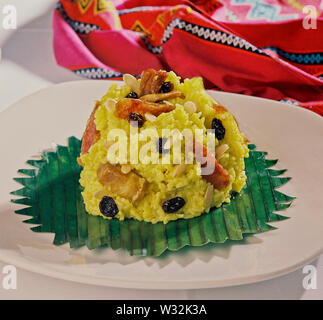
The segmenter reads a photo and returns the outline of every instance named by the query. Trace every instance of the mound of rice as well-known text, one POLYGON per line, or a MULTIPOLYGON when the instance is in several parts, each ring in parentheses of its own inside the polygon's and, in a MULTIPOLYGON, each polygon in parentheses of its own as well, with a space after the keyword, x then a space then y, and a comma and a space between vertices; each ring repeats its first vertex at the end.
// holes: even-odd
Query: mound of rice
MULTIPOLYGON (((146 120, 138 132, 150 128, 156 129, 161 138, 163 128, 177 129, 181 132, 185 129, 201 129, 205 131, 211 127, 213 118, 220 119, 225 129, 225 137, 218 141, 214 135, 215 147, 225 144, 229 147, 218 161, 229 175, 229 182, 227 186, 221 189, 211 188, 212 192, 211 199, 206 201, 206 193, 210 183, 201 174, 201 164, 195 161, 191 164, 186 164, 183 172, 179 176, 174 173, 179 164, 146 164, 140 163, 134 164, 128 163, 128 168, 146 181, 146 187, 144 195, 140 200, 134 203, 123 197, 117 192, 103 186, 98 179, 98 170, 101 165, 107 162, 108 146, 107 140, 109 132, 113 129, 123 129, 129 137, 131 127, 129 122, 116 116, 114 111, 107 107, 107 102, 111 99, 118 101, 126 96, 133 90, 126 84, 120 87, 116 84, 112 84, 106 93, 98 103, 94 115, 94 121, 96 129, 99 133, 98 137, 87 153, 81 155, 79 160, 83 167, 81 174, 80 183, 85 189, 82 193, 87 212, 93 215, 103 215, 100 210, 100 203, 103 197, 107 196, 113 198, 118 208, 118 212, 114 217, 122 220, 130 218, 153 223, 161 222, 165 223, 181 218, 189 219, 209 211, 211 207, 216 207, 229 202, 232 191, 239 192, 245 184, 246 178, 244 170, 244 158, 248 156, 248 149, 246 141, 231 113, 214 101, 206 92, 201 78, 186 79, 182 82, 174 72, 169 72, 166 81, 172 82, 175 90, 180 91, 185 95, 184 99, 178 97, 168 101, 176 107, 173 111, 162 113, 152 121, 146 120), (171 213, 164 212, 163 202, 175 197, 184 198, 185 204, 178 211, 171 213), (183 105, 188 101, 194 102, 197 110, 192 113, 187 112, 183 105)), ((139 149, 147 142, 139 141, 139 149)), ((128 162, 131 147, 128 143, 128 162)), ((121 162, 114 166, 121 167, 121 162)), ((184 149, 181 156, 184 160, 184 149)))

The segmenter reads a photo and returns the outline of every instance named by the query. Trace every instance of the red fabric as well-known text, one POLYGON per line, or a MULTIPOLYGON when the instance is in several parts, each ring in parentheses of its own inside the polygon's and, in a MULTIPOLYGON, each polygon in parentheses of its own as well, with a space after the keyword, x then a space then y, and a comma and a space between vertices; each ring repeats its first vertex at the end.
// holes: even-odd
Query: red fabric
POLYGON ((120 77, 122 73, 140 74, 143 69, 150 68, 173 70, 182 77, 202 76, 208 88, 263 97, 278 100, 286 99, 290 103, 302 106, 323 116, 323 80, 318 76, 323 75, 323 20, 318 1, 251 0, 211 1, 161 0, 113 0, 61 0, 54 14, 54 48, 57 62, 62 66, 87 77, 104 79, 120 77), (305 29, 302 24, 307 15, 300 9, 307 5, 316 5, 316 29, 305 29))

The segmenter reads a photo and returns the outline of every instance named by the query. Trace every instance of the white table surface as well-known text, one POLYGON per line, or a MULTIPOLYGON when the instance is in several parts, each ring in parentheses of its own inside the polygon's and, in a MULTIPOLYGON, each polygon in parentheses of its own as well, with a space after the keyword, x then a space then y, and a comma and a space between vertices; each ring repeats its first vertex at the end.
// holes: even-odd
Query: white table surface
MULTIPOLYGON (((81 79, 70 72, 57 66, 53 55, 51 22, 52 10, 55 4, 56 0, 0 0, 0 48, 2 48, 2 59, 0 63, 0 112, 17 100, 38 90, 57 83, 81 79), (16 30, 3 30, 2 23, 4 6, 9 4, 16 5, 18 26, 16 30)), ((305 275, 300 269, 281 277, 254 284, 225 288, 194 290, 180 290, 176 291, 164 290, 143 290, 111 288, 74 283, 69 281, 60 280, 37 274, 17 268, 17 290, 4 290, 1 284, 5 276, 2 271, 5 264, 0 261, 0 300, 5 299, 149 299, 323 299, 323 255, 322 255, 311 264, 317 268, 317 289, 305 290, 302 285, 305 275)))

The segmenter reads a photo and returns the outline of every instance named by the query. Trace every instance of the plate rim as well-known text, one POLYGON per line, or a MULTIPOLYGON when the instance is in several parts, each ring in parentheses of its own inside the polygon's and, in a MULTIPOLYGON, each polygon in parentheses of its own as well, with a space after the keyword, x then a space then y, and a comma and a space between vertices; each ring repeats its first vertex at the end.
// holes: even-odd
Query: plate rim
POLYGON ((91 278, 87 278, 82 275, 65 272, 61 270, 57 271, 51 268, 50 269, 44 266, 38 267, 33 263, 29 261, 27 264, 25 259, 15 259, 11 257, 7 259, 3 259, 4 255, 0 255, 1 261, 7 263, 11 264, 24 270, 57 279, 90 285, 119 288, 155 290, 192 290, 199 289, 222 288, 237 286, 256 283, 276 278, 290 273, 314 261, 319 255, 323 253, 323 247, 319 251, 303 261, 275 272, 274 271, 259 275, 255 275, 241 278, 232 278, 229 280, 203 280, 193 281, 189 280, 175 282, 162 280, 158 281, 144 281, 126 279, 126 280, 114 278, 114 279, 92 276, 91 278))
MULTIPOLYGON (((0 250, 0 260, 6 263, 12 264, 25 270, 54 278, 85 284, 112 287, 140 289, 152 289, 156 290, 165 289, 171 290, 192 289, 202 289, 211 288, 228 287, 259 282, 279 277, 296 270, 301 267, 311 262, 323 253, 323 242, 321 246, 314 254, 298 262, 278 270, 260 274, 240 277, 236 277, 225 280, 192 280, 180 281, 154 280, 144 281, 103 277, 96 276, 86 277, 83 275, 56 269, 43 265, 39 265, 23 257, 16 257, 8 255, 0 250)), ((89 84, 102 83, 102 80, 78 80, 64 82, 52 85, 42 88, 31 94, 21 98, 12 104, 0 111, 0 117, 9 110, 15 108, 25 100, 37 95, 41 92, 52 89, 56 87, 74 85, 80 84, 84 85, 89 84)), ((307 115, 323 121, 323 117, 307 109, 295 106, 285 103, 269 99, 258 97, 248 96, 240 94, 212 90, 207 91, 215 94, 221 96, 235 95, 244 98, 265 100, 274 104, 284 105, 285 108, 290 108, 291 112, 305 112, 307 115)), ((122 83, 122 81, 110 80, 105 80, 106 83, 122 83)))

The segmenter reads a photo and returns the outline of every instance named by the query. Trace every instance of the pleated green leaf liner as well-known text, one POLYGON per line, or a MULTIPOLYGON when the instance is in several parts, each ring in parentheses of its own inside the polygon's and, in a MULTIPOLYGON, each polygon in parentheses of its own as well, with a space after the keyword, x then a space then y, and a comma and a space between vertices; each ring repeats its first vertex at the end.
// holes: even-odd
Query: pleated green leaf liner
POLYGON ((276 229, 267 223, 285 219, 287 217, 274 213, 288 208, 294 198, 275 190, 291 179, 286 177, 279 177, 287 170, 273 170, 269 168, 275 165, 278 160, 269 160, 265 159, 266 152, 257 151, 255 145, 249 145, 250 153, 249 158, 245 159, 247 183, 241 192, 232 197, 230 204, 226 204, 218 208, 214 208, 208 213, 192 219, 181 219, 164 224, 160 223, 154 224, 130 219, 123 221, 116 219, 109 220, 99 216, 90 215, 86 213, 81 193, 79 182, 81 168, 76 160, 80 153, 81 141, 74 137, 69 137, 67 146, 58 146, 56 152, 43 152, 40 160, 28 160, 27 163, 36 169, 21 169, 17 171, 25 176, 13 179, 25 187, 11 193, 22 197, 11 201, 26 206, 22 209, 16 210, 16 214, 31 216, 23 222, 36 225, 30 229, 36 232, 50 232, 55 234, 54 244, 59 245, 69 242, 71 248, 78 248, 86 245, 90 249, 105 247, 110 247, 115 250, 122 248, 127 249, 131 255, 142 256, 159 256, 166 250, 176 251, 185 246, 201 246, 207 243, 224 243, 227 239, 236 240, 242 240, 244 234, 253 234, 276 229))

